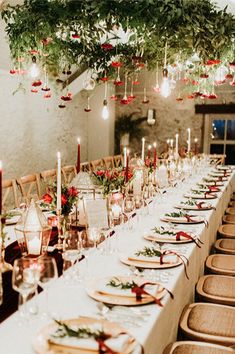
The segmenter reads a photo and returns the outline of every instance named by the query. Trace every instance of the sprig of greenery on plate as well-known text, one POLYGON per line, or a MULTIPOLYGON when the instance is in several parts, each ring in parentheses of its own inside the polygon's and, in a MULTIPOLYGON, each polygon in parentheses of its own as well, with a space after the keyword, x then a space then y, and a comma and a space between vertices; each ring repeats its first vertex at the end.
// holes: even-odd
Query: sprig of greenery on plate
POLYGON ((135 285, 136 287, 136 283, 134 281, 130 282, 126 281, 128 282, 123 282, 118 278, 115 277, 113 278, 105 285, 109 286, 122 289, 122 290, 127 289, 132 289, 135 285))
POLYGON ((177 212, 174 212, 165 214, 165 216, 170 217, 178 218, 179 217, 185 217, 187 214, 185 212, 181 211, 177 212))
POLYGON ((145 245, 144 249, 136 252, 135 255, 138 256, 152 257, 160 257, 162 255, 161 251, 160 251, 153 247, 146 247, 145 245))
POLYGON ((175 235, 176 233, 176 232, 172 230, 166 229, 161 226, 162 227, 156 227, 153 229, 152 230, 156 233, 162 235, 175 235))
POLYGON ((96 340, 100 339, 104 340, 110 338, 110 335, 106 334, 103 330, 94 330, 87 326, 80 326, 76 329, 68 325, 64 322, 58 320, 54 320, 58 325, 59 326, 55 333, 51 336, 55 338, 73 337, 81 339, 84 338, 88 338, 92 337, 96 340))
POLYGON ((195 200, 189 199, 184 202, 182 201, 180 204, 186 205, 193 206, 197 205, 197 202, 195 200))

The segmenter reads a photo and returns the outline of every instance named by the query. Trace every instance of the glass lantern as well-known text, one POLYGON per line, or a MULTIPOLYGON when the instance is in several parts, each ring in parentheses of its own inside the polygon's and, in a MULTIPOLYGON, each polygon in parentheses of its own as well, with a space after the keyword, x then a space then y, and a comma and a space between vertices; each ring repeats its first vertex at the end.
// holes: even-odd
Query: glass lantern
POLYGON ((34 256, 38 256, 45 253, 47 249, 50 238, 52 227, 48 225, 47 220, 38 205, 32 199, 29 207, 25 210, 15 228, 16 235, 21 252, 23 256, 28 255, 34 256))

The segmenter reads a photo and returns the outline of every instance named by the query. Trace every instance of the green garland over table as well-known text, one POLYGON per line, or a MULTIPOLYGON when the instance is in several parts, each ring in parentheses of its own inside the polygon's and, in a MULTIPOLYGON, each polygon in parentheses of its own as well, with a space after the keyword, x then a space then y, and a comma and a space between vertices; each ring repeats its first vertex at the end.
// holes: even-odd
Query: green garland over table
POLYGON ((57 77, 60 73, 71 74, 71 66, 91 68, 104 82, 110 77, 119 77, 117 71, 128 75, 137 73, 144 67, 148 69, 156 69, 157 62, 162 68, 165 64, 164 60, 165 50, 167 42, 167 63, 184 62, 195 53, 199 56, 201 65, 210 60, 218 59, 227 63, 234 63, 235 18, 225 10, 220 10, 208 0, 85 0, 25 0, 23 5, 12 6, 8 5, 2 8, 2 17, 6 23, 6 32, 8 36, 12 58, 15 66, 12 72, 26 68, 32 61, 36 61, 53 77, 57 77), (120 27, 124 34, 125 40, 120 38, 120 27))

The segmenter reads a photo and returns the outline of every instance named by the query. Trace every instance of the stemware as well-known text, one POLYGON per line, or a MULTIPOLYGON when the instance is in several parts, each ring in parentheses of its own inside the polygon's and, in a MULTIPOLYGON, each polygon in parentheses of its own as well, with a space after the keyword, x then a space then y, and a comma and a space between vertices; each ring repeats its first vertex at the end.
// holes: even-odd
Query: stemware
MULTIPOLYGON (((130 230, 132 228, 133 224, 131 223, 132 219, 133 212, 135 209, 135 201, 134 197, 130 196, 126 196, 124 200, 124 218, 127 217, 127 221, 128 229, 130 230)), ((125 221, 124 224, 125 226, 125 221)))
POLYGON ((27 298, 30 294, 35 292, 36 290, 39 278, 39 273, 37 265, 37 261, 35 259, 25 258, 15 259, 13 266, 12 277, 12 286, 14 290, 18 292, 22 297, 22 313, 25 317, 27 315, 27 311, 26 304, 27 298))
POLYGON ((39 258, 38 258, 37 262, 39 274, 38 279, 38 283, 40 287, 44 290, 46 298, 46 310, 45 315, 49 315, 48 302, 48 289, 52 280, 57 278, 58 276, 58 272, 56 263, 54 258, 48 256, 44 256, 39 258))
MULTIPOLYGON (((78 259, 80 255, 81 252, 79 232, 71 232, 66 235, 64 240, 63 243, 63 254, 62 254, 64 261, 64 271, 68 268, 68 264, 72 267, 78 259)), ((74 267, 72 273, 69 272, 69 278, 71 279, 75 279, 76 277, 76 270, 74 267)))

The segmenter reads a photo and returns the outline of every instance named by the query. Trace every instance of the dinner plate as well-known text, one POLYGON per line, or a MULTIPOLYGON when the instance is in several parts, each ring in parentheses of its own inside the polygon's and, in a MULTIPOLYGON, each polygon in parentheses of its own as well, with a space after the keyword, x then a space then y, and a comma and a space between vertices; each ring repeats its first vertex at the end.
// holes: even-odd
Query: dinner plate
MULTIPOLYGON (((91 339, 85 339, 77 340, 77 344, 75 346, 73 337, 70 343, 62 344, 58 344, 49 342, 50 336, 55 332, 58 327, 57 323, 51 323, 42 328, 36 335, 33 340, 33 347, 34 351, 38 354, 93 354, 98 353, 98 345, 95 340, 91 339)), ((137 345, 137 341, 120 325, 103 319, 98 319, 87 317, 80 317, 76 319, 69 319, 62 322, 68 325, 77 327, 82 326, 100 326, 104 332, 111 334, 114 336, 118 335, 120 333, 128 333, 125 339, 124 348, 117 353, 124 354, 129 354, 133 352, 137 345)))
POLYGON ((224 183, 220 181, 213 181, 209 182, 203 181, 202 183, 198 183, 198 185, 203 184, 208 186, 212 186, 219 187, 224 186, 224 183))
POLYGON ((11 217, 6 218, 5 224, 8 225, 13 225, 17 224, 17 223, 20 219, 22 215, 22 214, 18 212, 14 214, 14 212, 11 217))
MULTIPOLYGON (((178 241, 176 240, 176 236, 174 235, 170 235, 164 234, 164 235, 155 233, 157 234, 153 235, 145 235, 144 238, 145 239, 149 241, 157 242, 162 243, 180 244, 189 243, 194 241, 186 238, 181 239, 178 241)), ((188 234, 196 239, 196 237, 193 233, 187 232, 187 234, 188 234)), ((181 230, 177 230, 178 233, 181 230)))
POLYGON ((208 194, 203 194, 205 193, 199 194, 192 194, 188 193, 183 196, 187 198, 198 199, 215 199, 218 197, 212 193, 208 194))
POLYGON ((209 204, 205 203, 204 202, 200 208, 196 205, 180 204, 173 206, 178 209, 191 210, 204 211, 213 209, 213 206, 209 204))
POLYGON ((208 188, 204 189, 206 188, 194 187, 190 189, 195 192, 208 193, 217 193, 221 191, 219 189, 215 190, 211 190, 208 188))
POLYGON ((192 221, 188 221, 186 217, 175 217, 165 216, 161 218, 161 221, 168 222, 170 222, 178 224, 196 224, 205 222, 205 221, 204 217, 200 216, 194 216, 188 215, 191 217, 192 221))
POLYGON ((168 262, 168 264, 165 260, 163 264, 160 264, 160 262, 152 261, 150 261, 150 260, 146 262, 142 260, 133 259, 129 259, 127 255, 124 256, 120 256, 120 261, 125 264, 129 266, 134 266, 139 268, 152 269, 165 269, 174 267, 178 266, 182 264, 182 262, 180 258, 176 256, 177 257, 177 261, 175 262, 168 262))
POLYGON ((224 176, 224 174, 209 174, 213 179, 214 180, 218 181, 222 180, 223 181, 227 181, 228 180, 228 176, 224 176))
MULTIPOLYGON (((104 285, 108 283, 112 279, 117 278, 123 282, 130 282, 135 281, 139 285, 149 281, 145 279, 133 276, 126 277, 122 276, 115 276, 111 277, 107 277, 93 280, 88 283, 86 287, 86 291, 89 296, 98 301, 108 304, 126 306, 137 306, 147 304, 154 302, 154 298, 147 295, 142 297, 141 301, 136 301, 136 295, 132 293, 128 292, 128 293, 123 290, 117 289, 120 291, 115 292, 111 292, 111 289, 104 289, 104 285), (103 284, 103 287, 98 285, 99 283, 103 284), (119 294, 122 290, 125 294, 119 294)), ((153 295, 159 300, 167 293, 162 287, 160 283, 156 283, 157 289, 156 293, 153 295)))

